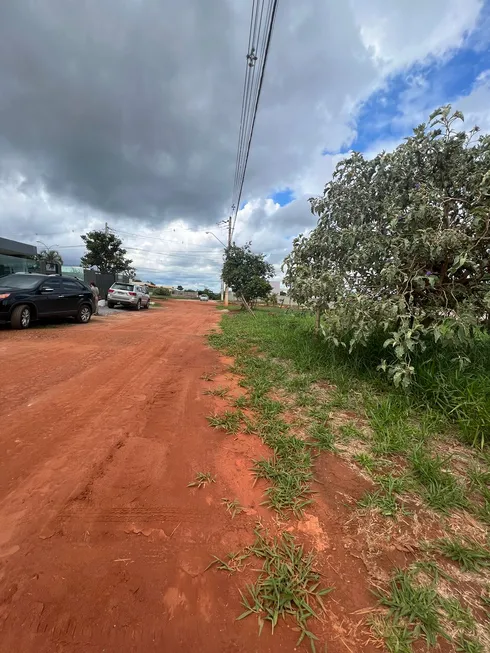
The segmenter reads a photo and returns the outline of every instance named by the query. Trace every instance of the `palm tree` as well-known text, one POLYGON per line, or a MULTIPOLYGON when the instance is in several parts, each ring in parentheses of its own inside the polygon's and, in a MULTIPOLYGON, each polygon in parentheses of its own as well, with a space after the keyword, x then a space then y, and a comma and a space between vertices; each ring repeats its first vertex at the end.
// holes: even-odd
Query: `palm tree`
POLYGON ((57 250, 49 249, 44 249, 37 255, 36 260, 45 262, 49 264, 56 264, 63 265, 63 260, 61 254, 57 250))

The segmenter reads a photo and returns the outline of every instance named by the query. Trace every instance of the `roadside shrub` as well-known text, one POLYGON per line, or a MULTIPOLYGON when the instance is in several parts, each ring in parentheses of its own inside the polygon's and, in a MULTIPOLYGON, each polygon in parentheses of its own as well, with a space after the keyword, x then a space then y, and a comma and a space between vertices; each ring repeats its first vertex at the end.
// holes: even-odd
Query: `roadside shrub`
MULTIPOLYGON (((466 132, 456 130, 464 116, 447 106, 438 110, 408 138, 391 153, 383 152, 369 161, 357 152, 339 163, 322 196, 310 199, 312 213, 318 216, 318 225, 308 237, 301 235, 295 240, 292 252, 285 260, 285 281, 294 300, 322 314, 321 328, 326 340, 356 356, 358 348, 365 348, 368 359, 376 351, 378 366, 396 386, 407 388, 413 383, 422 360, 430 360, 428 348, 439 356, 445 347, 451 352, 449 360, 457 368, 463 368, 471 358, 463 349, 488 326, 490 307, 490 191, 490 136, 477 136, 478 127, 466 132), (381 334, 382 346, 377 346, 381 334)), ((439 369, 436 357, 434 372, 439 369)))

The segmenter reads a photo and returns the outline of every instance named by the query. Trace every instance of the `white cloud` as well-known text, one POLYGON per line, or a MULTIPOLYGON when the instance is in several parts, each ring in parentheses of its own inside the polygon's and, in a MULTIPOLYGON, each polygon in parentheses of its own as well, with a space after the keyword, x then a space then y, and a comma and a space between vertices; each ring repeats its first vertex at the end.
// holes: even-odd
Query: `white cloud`
POLYGON ((386 73, 411 65, 415 62, 422 61, 428 57, 441 57, 454 48, 460 47, 467 33, 474 28, 483 6, 483 0, 399 0, 395 2, 387 0, 372 0, 368 2, 361 0, 350 0, 351 6, 356 17, 363 43, 386 73))
POLYGON ((479 75, 475 83, 471 92, 468 96, 457 98, 454 102, 454 106, 463 112, 467 127, 479 126, 484 133, 490 132, 490 116, 489 112, 490 100, 490 69, 479 75))
MULTIPOLYGON (((234 171, 249 4, 211 0, 212 11, 199 0, 185 0, 178 8, 168 0, 143 0, 137 5, 127 0, 114 0, 114 20, 105 21, 98 3, 81 3, 74 15, 63 0, 54 0, 48 12, 45 5, 18 0, 14 3, 0 3, 0 105, 6 114, 0 142, 0 232, 7 237, 71 246, 61 252, 72 263, 81 253, 79 234, 107 223, 119 230, 130 255, 147 276, 163 282, 219 286, 221 247, 206 229, 226 240, 226 233, 215 224, 227 216, 234 171), (17 63, 31 61, 32 69, 17 63)), ((442 57, 462 44, 466 33, 475 26, 482 0, 386 0, 331 2, 284 0, 280 5, 243 194, 246 206, 239 212, 236 235, 237 242, 252 240, 254 248, 268 253, 274 264, 279 264, 297 234, 315 224, 306 198, 321 193, 342 155, 321 153, 349 147, 355 137, 357 108, 373 91, 386 85, 388 75, 431 57, 442 57), (297 199, 284 208, 267 198, 274 189, 292 188, 297 199)), ((486 109, 489 97, 488 77, 480 79, 470 96, 457 104, 484 128, 490 127, 486 109)), ((409 126, 427 102, 426 80, 415 77, 406 93, 404 118, 409 126)))

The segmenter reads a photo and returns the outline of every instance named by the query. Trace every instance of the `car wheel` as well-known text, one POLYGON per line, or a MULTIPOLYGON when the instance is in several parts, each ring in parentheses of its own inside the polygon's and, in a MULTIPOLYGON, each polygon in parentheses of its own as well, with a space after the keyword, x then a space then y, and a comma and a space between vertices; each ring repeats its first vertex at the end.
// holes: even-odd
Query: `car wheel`
POLYGON ((149 309, 150 305, 150 301, 149 299, 145 306, 145 309, 149 309))
POLYGON ((135 310, 139 311, 141 308, 141 300, 138 299, 135 309, 135 310))
POLYGON ((115 304, 112 302, 107 302, 107 307, 110 309, 114 308, 115 304))
POLYGON ((85 324, 89 322, 91 318, 92 314, 92 310, 90 306, 86 304, 83 304, 79 309, 77 314, 76 319, 77 322, 85 324))
POLYGON ((26 329, 29 327, 31 320, 31 309, 26 305, 21 305, 14 308, 11 317, 11 327, 14 329, 26 329))

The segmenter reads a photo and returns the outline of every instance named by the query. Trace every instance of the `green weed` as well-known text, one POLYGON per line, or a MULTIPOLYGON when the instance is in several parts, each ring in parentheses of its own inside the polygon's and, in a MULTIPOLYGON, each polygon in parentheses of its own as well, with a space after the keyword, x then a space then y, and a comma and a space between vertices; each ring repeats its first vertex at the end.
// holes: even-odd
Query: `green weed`
POLYGON ((298 407, 307 407, 315 405, 316 402, 314 397, 306 392, 301 392, 303 393, 298 393, 296 396, 296 400, 295 402, 298 407))
POLYGON ((412 631, 407 627, 398 622, 394 622, 389 618, 382 616, 377 616, 368 621, 374 633, 378 638, 383 640, 389 653, 413 653, 412 645, 414 641, 414 636, 412 631))
POLYGON ((297 646, 307 637, 314 652, 314 642, 317 638, 308 628, 309 618, 318 618, 318 611, 325 611, 323 599, 333 588, 320 589, 320 575, 314 571, 314 553, 305 553, 302 545, 297 545, 293 536, 288 533, 272 538, 257 529, 255 542, 247 549, 247 553, 263 561, 262 568, 255 583, 248 585, 246 591, 241 593, 243 606, 246 610, 238 617, 238 621, 252 614, 257 614, 260 634, 265 622, 270 622, 273 633, 279 619, 290 615, 295 619, 300 635, 297 646))
POLYGON ((461 567, 463 571, 470 571, 477 572, 484 568, 490 567, 490 549, 468 539, 461 540, 445 538, 442 538, 433 543, 433 548, 441 553, 446 557, 455 562, 461 567))
POLYGON ((205 395, 217 396, 223 398, 229 393, 229 388, 225 387, 221 387, 214 389, 206 390, 202 393, 205 395))
POLYGON ((200 488, 204 487, 208 484, 215 483, 216 479, 212 476, 210 472, 202 473, 204 472, 197 473, 194 481, 188 484, 188 487, 196 487, 200 488))
POLYGON ((409 479, 405 476, 396 477, 390 474, 385 475, 379 475, 375 476, 375 480, 381 484, 382 488, 365 494, 358 502, 357 506, 363 509, 377 509, 383 516, 394 517, 400 508, 406 514, 408 514, 402 505, 397 495, 405 492, 410 488, 409 479))
POLYGON ((243 511, 243 507, 240 504, 236 498, 232 501, 226 498, 222 498, 222 502, 225 506, 227 510, 230 514, 232 519, 243 511))
POLYGON ((460 629, 471 632, 475 631, 475 621, 470 609, 463 607, 457 598, 447 598, 441 599, 444 610, 446 614, 446 618, 455 626, 460 629))
POLYGON ((421 487, 423 496, 428 504, 433 508, 442 512, 447 512, 451 509, 458 508, 463 508, 467 506, 467 500, 463 488, 457 480, 451 473, 444 469, 448 462, 449 458, 443 459, 436 455, 433 456, 429 455, 425 448, 420 446, 415 448, 410 458, 413 474, 415 479, 421 487))
POLYGON ((244 409, 244 408, 248 407, 248 401, 247 396, 243 395, 238 397, 233 401, 233 406, 240 409, 244 409))
POLYGON ((390 517, 394 517, 398 511, 399 507, 399 502, 397 498, 394 494, 387 494, 381 490, 375 490, 364 494, 357 504, 360 509, 377 509, 383 516, 390 517))
POLYGON ((335 436, 329 429, 322 425, 315 422, 309 429, 309 434, 312 439, 312 443, 317 449, 325 451, 335 451, 334 441, 335 443, 335 436))
POLYGON ((414 443, 423 441, 425 434, 415 425, 410 423, 409 419, 410 413, 405 401, 397 396, 388 395, 383 397, 371 397, 366 403, 366 410, 373 433, 372 437, 373 443, 373 453, 381 455, 404 454, 413 449, 414 443))
POLYGON ((228 410, 221 414, 217 414, 207 417, 208 422, 213 428, 220 429, 227 431, 228 433, 235 434, 239 431, 243 415, 238 411, 230 411, 228 410))
POLYGON ((263 478, 271 481, 272 485, 265 491, 266 499, 265 504, 282 514, 288 510, 292 510, 295 515, 300 517, 305 507, 313 501, 309 498, 310 484, 313 479, 311 468, 311 456, 304 442, 292 436, 285 436, 281 439, 276 437, 273 448, 275 452, 271 458, 255 461, 253 470, 257 478, 263 478))
POLYGON ((449 640, 449 636, 444 630, 440 622, 444 616, 443 605, 440 597, 434 585, 425 585, 418 583, 417 572, 413 570, 397 570, 391 580, 387 591, 376 592, 381 604, 389 609, 389 614, 393 619, 395 624, 401 623, 407 628, 414 639, 422 636, 429 646, 435 646, 439 635, 449 640))
POLYGON ((365 439, 363 433, 351 422, 343 424, 339 427, 339 432, 343 440, 347 440, 356 439, 361 440, 365 439))
POLYGON ((456 642, 456 649, 455 649, 457 653, 484 653, 484 649, 482 644, 472 638, 469 637, 465 634, 460 634, 456 642))
POLYGON ((365 469, 366 469, 372 476, 378 467, 378 462, 370 455, 365 453, 361 453, 353 456, 353 460, 359 464, 359 465, 365 469))

